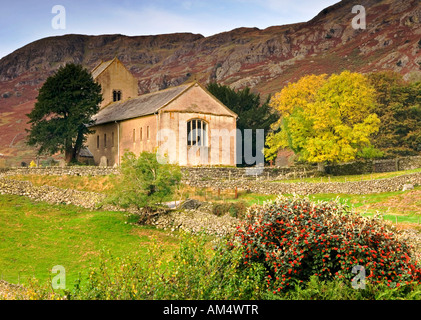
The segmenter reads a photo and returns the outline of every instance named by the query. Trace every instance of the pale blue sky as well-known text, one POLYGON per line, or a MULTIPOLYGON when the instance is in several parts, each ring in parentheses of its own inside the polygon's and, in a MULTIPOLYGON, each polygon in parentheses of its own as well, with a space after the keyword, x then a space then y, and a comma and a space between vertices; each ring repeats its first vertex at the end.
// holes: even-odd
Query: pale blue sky
POLYGON ((150 35, 166 33, 185 32, 198 33, 208 36, 240 27, 256 27, 263 29, 270 26, 287 24, 308 21, 326 7, 340 1, 338 0, 142 0, 138 1, 130 0, 28 0, 14 0, 8 1, 2 0, 2 10, 0 10, 0 58, 31 42, 45 37, 69 34, 78 34, 97 35, 101 34, 150 35), (53 29, 52 20, 56 14, 52 13, 52 8, 56 5, 62 5, 66 11, 66 29, 53 29))

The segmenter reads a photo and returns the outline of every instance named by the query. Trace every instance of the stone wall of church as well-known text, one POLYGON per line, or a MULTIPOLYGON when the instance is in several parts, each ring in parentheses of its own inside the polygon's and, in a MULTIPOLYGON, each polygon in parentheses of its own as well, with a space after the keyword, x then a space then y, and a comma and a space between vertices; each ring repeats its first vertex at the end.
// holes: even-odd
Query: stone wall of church
POLYGON ((200 164, 205 165, 235 165, 236 143, 236 138, 235 133, 236 125, 235 118, 231 117, 188 112, 165 112, 160 115, 160 124, 161 136, 157 138, 161 141, 162 152, 167 153, 171 161, 178 163, 183 166, 191 166, 200 164), (207 145, 198 147, 194 146, 189 146, 187 142, 187 122, 194 119, 205 121, 207 128, 207 145))
POLYGON ((94 156, 94 161, 95 165, 108 166, 112 166, 116 163, 118 163, 118 124, 116 123, 103 124, 105 125, 96 126, 92 128, 95 132, 94 134, 88 135, 86 144, 89 150, 94 156))
POLYGON ((150 152, 154 152, 157 144, 156 138, 157 132, 157 120, 156 115, 151 115, 147 116, 123 121, 120 124, 120 143, 121 157, 126 150, 133 152, 138 156, 141 152, 145 151, 150 152))
POLYGON ((174 137, 170 136, 166 138, 162 136, 159 139, 163 145, 169 139, 173 141, 167 144, 172 147, 172 152, 174 152, 174 161, 183 166, 202 165, 236 165, 236 137, 235 133, 236 125, 236 119, 234 114, 211 95, 198 84, 196 84, 172 101, 160 111, 160 129, 167 129, 169 133, 174 132, 174 137), (203 120, 207 125, 207 145, 202 147, 189 146, 187 142, 187 122, 194 119, 203 120))

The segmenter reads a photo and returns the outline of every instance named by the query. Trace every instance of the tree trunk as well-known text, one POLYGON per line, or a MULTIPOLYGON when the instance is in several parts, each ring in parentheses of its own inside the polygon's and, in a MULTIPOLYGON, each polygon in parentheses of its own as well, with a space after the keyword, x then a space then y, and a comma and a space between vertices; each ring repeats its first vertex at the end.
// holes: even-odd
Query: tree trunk
POLYGON ((82 147, 83 143, 84 134, 83 133, 83 128, 81 128, 80 130, 79 128, 78 136, 77 136, 73 150, 73 159, 77 159, 77 157, 82 147))
POLYGON ((74 150, 72 146, 65 148, 65 160, 66 164, 70 164, 74 158, 74 150))
POLYGON ((317 170, 322 173, 325 173, 325 166, 324 162, 320 162, 318 163, 317 164, 317 170))

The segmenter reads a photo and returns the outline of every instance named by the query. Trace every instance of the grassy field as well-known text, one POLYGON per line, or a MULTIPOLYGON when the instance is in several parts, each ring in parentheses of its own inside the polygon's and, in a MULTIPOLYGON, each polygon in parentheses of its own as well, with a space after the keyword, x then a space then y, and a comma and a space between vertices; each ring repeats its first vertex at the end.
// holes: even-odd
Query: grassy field
POLYGON ((129 253, 143 253, 155 241, 165 244, 166 250, 169 256, 179 241, 167 233, 151 227, 135 226, 127 223, 127 217, 121 212, 90 211, 73 206, 59 205, 50 205, 40 202, 35 202, 23 197, 7 195, 0 195, 0 279, 13 283, 27 283, 29 277, 34 276, 42 282, 55 275, 50 270, 57 265, 64 266, 66 273, 67 285, 70 289, 81 272, 83 277, 90 264, 95 264, 103 250, 108 250, 115 256, 123 256, 129 253))
MULTIPOLYGON (((81 273, 83 279, 89 266, 97 263, 102 250, 108 250, 115 256, 124 256, 129 253, 137 253, 144 254, 154 241, 164 244, 166 256, 171 257, 180 241, 168 232, 150 227, 132 225, 127 223, 128 218, 121 212, 91 211, 69 205, 50 205, 40 202, 36 202, 24 197, 5 195, 0 195, 0 279, 15 283, 26 283, 30 277, 34 276, 42 282, 55 275, 50 272, 55 265, 62 265, 66 271, 67 287, 71 288, 81 273)), ((346 203, 362 214, 371 215, 378 211, 384 213, 384 219, 396 222, 403 227, 408 226, 421 230, 420 218, 421 214, 421 187, 417 187, 413 190, 364 195, 326 194, 311 195, 312 200, 332 200, 337 198, 346 203)), ((30 181, 36 185, 51 185, 79 190, 109 193, 117 180, 117 176, 92 177, 70 176, 43 176, 27 175, 13 178, 30 181)), ((209 189, 199 189, 184 187, 175 196, 176 200, 187 197, 216 202, 244 201, 247 205, 260 204, 267 200, 274 200, 276 195, 264 195, 248 193, 240 191, 236 200, 233 192, 223 191, 218 193, 209 189)), ((391 177, 397 173, 377 174, 374 178, 391 177)), ((359 176, 355 179, 366 179, 368 176, 359 176)), ((337 177, 338 182, 345 177, 337 177)), ((410 172, 399 172, 404 175, 410 172)))

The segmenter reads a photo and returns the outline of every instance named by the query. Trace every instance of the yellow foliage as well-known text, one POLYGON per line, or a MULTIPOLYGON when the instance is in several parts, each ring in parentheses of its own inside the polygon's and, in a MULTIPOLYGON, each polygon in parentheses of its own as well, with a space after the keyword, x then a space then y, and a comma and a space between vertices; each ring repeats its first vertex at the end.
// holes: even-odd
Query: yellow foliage
POLYGON ((277 149, 287 146, 299 155, 302 160, 315 163, 329 161, 349 161, 354 159, 358 151, 365 147, 370 146, 370 136, 378 130, 380 121, 373 112, 375 105, 375 91, 368 82, 365 76, 361 74, 345 71, 340 74, 334 74, 329 77, 322 75, 318 76, 314 75, 302 77, 298 82, 290 84, 282 89, 280 93, 275 94, 271 101, 270 105, 279 111, 282 116, 280 122, 281 131, 275 134, 269 134, 266 142, 265 157, 272 160, 277 149))
POLYGON ((326 81, 327 75, 323 74, 321 75, 311 75, 305 76, 295 83, 290 83, 285 87, 280 92, 275 94, 272 98, 269 105, 280 112, 281 116, 287 116, 291 114, 294 108, 299 107, 306 107, 314 98, 318 90, 326 81))

